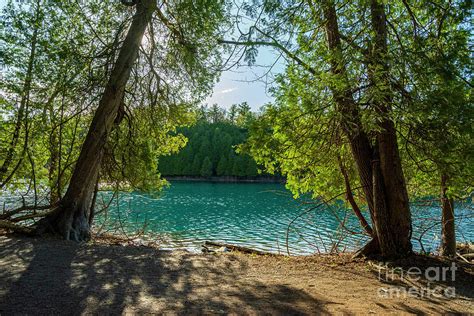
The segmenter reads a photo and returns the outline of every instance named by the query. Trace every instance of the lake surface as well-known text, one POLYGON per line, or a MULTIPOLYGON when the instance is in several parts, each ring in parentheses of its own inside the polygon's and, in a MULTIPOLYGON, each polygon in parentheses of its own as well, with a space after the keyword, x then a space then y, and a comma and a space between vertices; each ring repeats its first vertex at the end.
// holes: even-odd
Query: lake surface
MULTIPOLYGON (((112 201, 107 217, 108 221, 104 223, 104 216, 98 216, 96 227, 103 227, 103 229, 129 233, 145 227, 145 232, 159 238, 165 248, 184 247, 197 252, 204 240, 224 242, 246 246, 265 251, 287 253, 286 242, 288 228, 288 249, 291 254, 309 254, 330 251, 333 246, 341 250, 353 250, 363 245, 366 239, 360 232, 358 221, 350 210, 343 209, 342 205, 329 207, 318 202, 305 199, 294 200, 282 184, 250 184, 191 182, 172 182, 171 186, 156 196, 137 193, 122 193, 112 201), (344 221, 346 229, 341 229, 341 221, 344 221), (287 225, 294 220, 289 229, 287 225)), ((414 247, 420 251, 419 237, 423 233, 422 244, 426 251, 433 251, 439 243, 440 227, 437 223, 440 211, 438 207, 414 207, 412 209, 414 220, 414 247)), ((458 224, 458 239, 462 241, 467 240, 474 240, 474 228, 471 208, 462 206, 457 208, 458 224)), ((113 194, 104 191, 99 199, 107 202, 113 194)))

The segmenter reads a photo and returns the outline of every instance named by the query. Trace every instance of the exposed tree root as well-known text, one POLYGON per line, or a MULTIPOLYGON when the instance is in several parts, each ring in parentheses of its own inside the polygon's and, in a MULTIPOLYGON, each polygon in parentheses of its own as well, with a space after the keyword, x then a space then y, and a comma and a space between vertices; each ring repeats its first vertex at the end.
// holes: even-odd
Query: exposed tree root
POLYGON ((4 220, 0 220, 0 228, 5 229, 8 231, 12 231, 13 232, 31 236, 31 235, 35 235, 35 231, 33 228, 16 224, 9 221, 4 220))
POLYGON ((366 258, 378 256, 381 254, 380 249, 380 247, 377 239, 371 239, 368 243, 358 250, 357 250, 353 256, 354 260, 356 258, 368 257, 366 258))
POLYGON ((0 214, 0 220, 7 220, 13 216, 27 210, 43 210, 52 209, 56 206, 54 205, 44 205, 40 206, 28 205, 24 205, 20 207, 12 210, 6 211, 4 213, 0 214))
POLYGON ((56 235, 60 235, 63 239, 79 242, 91 240, 91 235, 87 212, 77 210, 74 204, 70 207, 62 206, 58 207, 47 216, 40 220, 35 226, 35 230, 37 234, 43 234, 48 233, 56 235))
POLYGON ((48 211, 40 213, 35 212, 38 210, 46 210, 51 208, 52 206, 48 205, 40 206, 32 206, 24 205, 20 207, 12 210, 10 210, 0 214, 0 228, 13 232, 31 236, 32 235, 37 235, 34 225, 20 224, 28 220, 33 220, 39 218, 48 216, 52 211, 48 211), (25 211, 34 211, 32 212, 28 212, 25 214, 21 213, 25 211))

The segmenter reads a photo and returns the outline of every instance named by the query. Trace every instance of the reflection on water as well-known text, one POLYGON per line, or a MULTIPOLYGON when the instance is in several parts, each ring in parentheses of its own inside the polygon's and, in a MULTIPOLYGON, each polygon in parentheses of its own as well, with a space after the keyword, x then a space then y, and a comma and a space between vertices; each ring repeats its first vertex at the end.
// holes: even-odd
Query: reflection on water
MULTIPOLYGON (((331 247, 336 246, 340 249, 353 250, 363 245, 365 237, 359 234, 360 230, 357 220, 350 211, 346 211, 339 207, 320 206, 302 215, 306 211, 318 204, 314 201, 311 205, 293 199, 281 184, 260 184, 198 183, 175 182, 158 196, 153 196, 135 193, 122 193, 112 203, 108 215, 110 219, 120 219, 124 230, 130 232, 142 228, 146 222, 146 230, 166 237, 165 247, 185 247, 197 250, 204 240, 219 241, 243 245, 261 250, 286 253, 286 236, 289 223, 299 215, 291 227, 288 237, 289 250, 294 254, 306 254, 331 251, 331 247), (340 222, 344 222, 347 229, 340 230, 340 222)), ((422 240, 426 251, 434 250, 439 242, 439 225, 426 230, 422 240)), ((474 230, 471 219, 459 222, 461 234, 457 234, 461 239, 474 240, 474 230)), ((439 208, 414 208, 414 218, 439 218, 439 208)), ((419 227, 428 221, 424 220, 415 220, 414 246, 419 250, 419 243, 415 240, 426 227, 419 227)), ((101 197, 105 200, 111 197, 111 193, 104 192, 101 197)), ((459 215, 467 213, 466 209, 458 209, 459 215)), ((98 216, 98 222, 102 221, 103 217, 98 216)))

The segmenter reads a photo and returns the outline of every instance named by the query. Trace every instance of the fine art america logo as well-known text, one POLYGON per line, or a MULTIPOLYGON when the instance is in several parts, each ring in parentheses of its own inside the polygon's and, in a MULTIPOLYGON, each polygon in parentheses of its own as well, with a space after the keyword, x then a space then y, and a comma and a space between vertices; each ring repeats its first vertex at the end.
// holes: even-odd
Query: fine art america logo
POLYGON ((391 268, 387 266, 383 267, 379 267, 379 272, 378 279, 383 282, 403 283, 405 286, 398 286, 382 287, 378 289, 378 296, 382 298, 405 298, 409 297, 426 298, 432 297, 437 298, 454 298, 456 295, 455 287, 444 286, 439 282, 454 282, 457 268, 454 262, 449 267, 429 267, 423 272, 419 267, 412 267, 405 269, 398 267, 391 268), (415 283, 421 280, 426 280, 425 284, 415 283))

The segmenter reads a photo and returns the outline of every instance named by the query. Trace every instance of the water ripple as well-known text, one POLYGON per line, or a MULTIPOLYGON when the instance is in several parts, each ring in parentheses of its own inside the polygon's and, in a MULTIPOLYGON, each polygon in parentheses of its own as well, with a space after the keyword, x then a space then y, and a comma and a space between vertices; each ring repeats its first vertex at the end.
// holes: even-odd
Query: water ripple
MULTIPOLYGON (((286 234, 289 222, 300 214, 308 207, 286 195, 278 194, 274 191, 282 192, 285 188, 278 184, 244 184, 182 183, 174 183, 158 197, 139 193, 120 193, 117 203, 112 203, 109 215, 112 219, 121 218, 125 223, 125 229, 131 231, 141 228, 146 221, 148 231, 162 235, 165 241, 164 246, 171 248, 176 247, 184 247, 196 250, 204 240, 220 241, 252 247, 261 250, 276 252, 285 250, 286 234)), ((289 241, 292 254, 309 254, 320 251, 327 251, 343 232, 339 228, 340 224, 334 213, 341 219, 345 216, 345 210, 325 208, 298 218, 290 230, 289 241)), ((414 238, 418 236, 420 231, 416 227, 424 221, 415 218, 428 217, 439 218, 439 209, 435 208, 414 209, 415 226, 414 238)), ((434 250, 439 242, 439 226, 427 231, 422 239, 426 250, 434 250)), ((346 238, 340 242, 339 248, 352 250, 361 246, 365 239, 359 235, 353 235, 346 232, 346 238)), ((466 240, 474 240, 472 217, 460 221, 459 228, 466 240)), ((352 231, 361 231, 356 217, 349 213, 345 225, 352 231)), ((109 192, 102 192, 105 201, 113 195, 109 192)), ((461 214, 469 212, 459 207, 456 211, 461 214)), ((419 244, 414 241, 415 248, 419 249, 419 244)), ((99 221, 104 219, 99 217, 99 221)))

